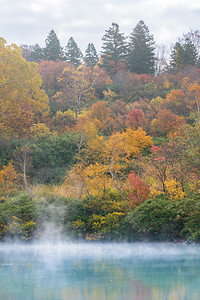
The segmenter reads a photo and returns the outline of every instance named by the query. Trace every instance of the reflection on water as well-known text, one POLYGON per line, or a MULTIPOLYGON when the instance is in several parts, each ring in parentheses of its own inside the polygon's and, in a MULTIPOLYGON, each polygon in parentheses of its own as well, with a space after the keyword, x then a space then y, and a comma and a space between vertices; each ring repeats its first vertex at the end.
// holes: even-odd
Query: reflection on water
POLYGON ((17 245, 9 244, 0 244, 0 299, 7 300, 81 300, 158 300, 200 300, 200 246, 195 246, 164 244, 105 244, 95 243, 91 244, 83 243, 61 243, 56 245, 50 244, 17 245))

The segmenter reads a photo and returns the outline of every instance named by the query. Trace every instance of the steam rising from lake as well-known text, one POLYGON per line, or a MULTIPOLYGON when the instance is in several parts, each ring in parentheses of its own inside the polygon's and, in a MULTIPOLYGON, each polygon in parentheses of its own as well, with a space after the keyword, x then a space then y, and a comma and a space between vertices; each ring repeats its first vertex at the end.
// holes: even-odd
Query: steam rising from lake
POLYGON ((0 255, 4 254, 9 255, 30 256, 32 255, 48 261, 55 262, 60 260, 71 259, 131 259, 129 258, 138 259, 161 259, 170 260, 174 259, 179 260, 199 257, 200 253, 200 246, 198 245, 177 244, 167 243, 111 243, 89 242, 64 242, 57 240, 59 241, 40 241, 31 243, 9 242, 0 244, 0 255))

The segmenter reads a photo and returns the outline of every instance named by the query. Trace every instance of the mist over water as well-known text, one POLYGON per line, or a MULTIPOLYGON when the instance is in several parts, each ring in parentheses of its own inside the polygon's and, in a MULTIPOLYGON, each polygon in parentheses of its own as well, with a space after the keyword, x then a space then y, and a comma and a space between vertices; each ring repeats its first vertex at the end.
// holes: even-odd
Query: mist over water
POLYGON ((0 243, 0 254, 13 255, 21 255, 28 254, 40 257, 40 258, 45 257, 46 260, 49 260, 49 264, 52 260, 61 259, 125 259, 152 259, 175 260, 190 259, 199 258, 200 254, 200 246, 194 244, 190 245, 184 244, 160 243, 115 243, 87 242, 62 241, 59 237, 55 240, 41 239, 32 243, 14 242, 0 243))
POLYGON ((37 256, 46 260, 50 263, 53 261, 65 259, 121 259, 157 259, 172 260, 193 259, 200 256, 200 244, 174 243, 145 243, 139 242, 131 243, 125 242, 121 243, 117 242, 104 242, 76 241, 66 237, 62 232, 62 228, 57 226, 54 217, 53 221, 47 222, 42 226, 43 230, 39 237, 29 242, 11 239, 0 243, 0 254, 23 256, 26 255, 37 256))
POLYGON ((0 243, 0 299, 21 300, 104 300, 169 300, 173 299, 186 300, 197 300, 200 292, 200 246, 196 245, 159 243, 112 243, 63 241, 59 232, 53 232, 53 227, 48 226, 52 234, 57 234, 57 239, 47 239, 48 234, 39 240, 30 243, 16 242, 8 242, 0 243))

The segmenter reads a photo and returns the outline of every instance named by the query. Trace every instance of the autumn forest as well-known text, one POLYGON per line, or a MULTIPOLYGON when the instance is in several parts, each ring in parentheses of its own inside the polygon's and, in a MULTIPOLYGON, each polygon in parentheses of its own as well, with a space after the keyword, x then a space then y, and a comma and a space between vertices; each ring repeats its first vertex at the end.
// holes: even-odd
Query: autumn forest
POLYGON ((169 50, 165 45, 157 45, 145 22, 140 20, 128 37, 121 33, 119 25, 114 23, 106 30, 102 40, 102 51, 98 55, 93 43, 89 43, 84 56, 73 37, 70 38, 66 46, 62 47, 55 31, 51 30, 45 41, 44 49, 38 45, 8 45, 4 38, 0 38, 0 239, 15 238, 26 240, 40 237, 45 229, 46 224, 51 223, 58 227, 62 235, 71 238, 92 240, 147 241, 200 241, 200 30, 192 30, 183 34, 169 50))

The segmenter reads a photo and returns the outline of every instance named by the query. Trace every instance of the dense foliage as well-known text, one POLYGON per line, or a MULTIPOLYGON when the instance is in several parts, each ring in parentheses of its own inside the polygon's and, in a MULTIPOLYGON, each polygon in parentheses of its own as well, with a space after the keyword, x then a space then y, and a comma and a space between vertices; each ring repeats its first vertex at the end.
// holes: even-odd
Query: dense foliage
POLYGON ((154 40, 144 22, 140 21, 133 30, 128 40, 120 32, 118 24, 113 23, 103 37, 103 43, 100 60, 93 44, 89 43, 84 57, 72 37, 64 52, 55 31, 51 31, 46 40, 46 45, 44 49, 39 46, 22 46, 23 56, 20 48, 15 45, 7 45, 4 39, 0 38, 0 237, 26 239, 54 235, 55 226, 61 235, 84 239, 178 241, 188 240, 200 242, 200 81, 198 31, 193 31, 185 35, 173 47, 169 58, 163 61, 161 53, 156 56, 154 40))

